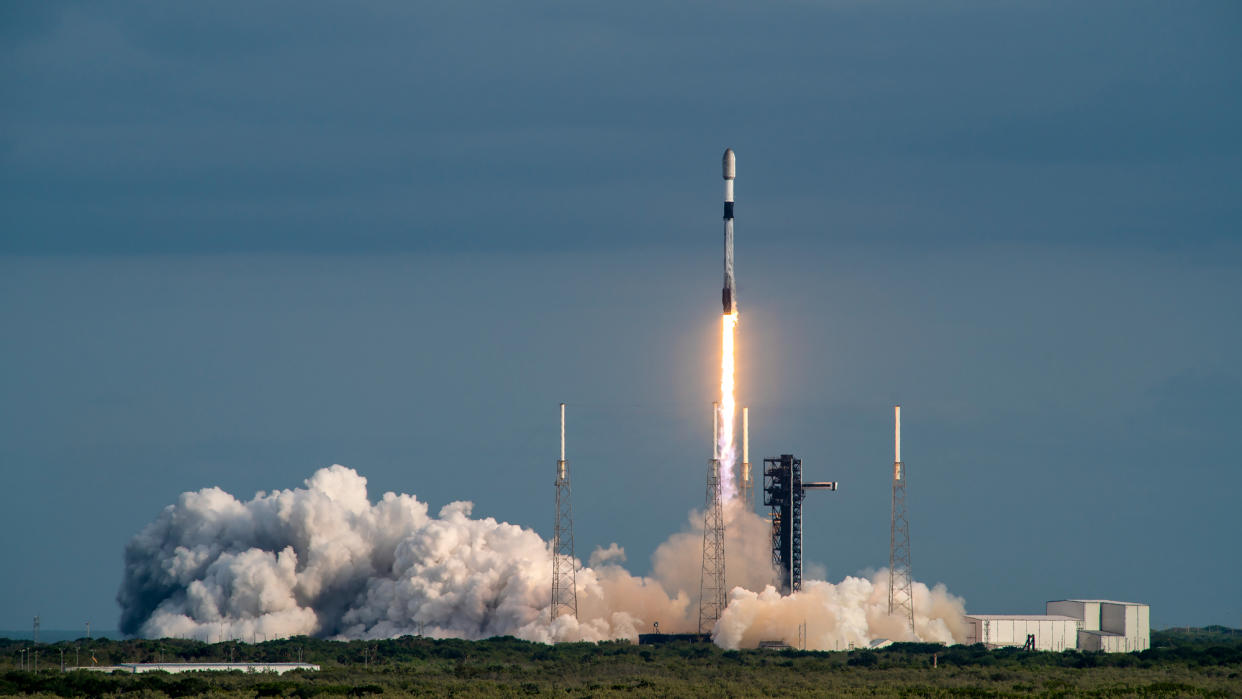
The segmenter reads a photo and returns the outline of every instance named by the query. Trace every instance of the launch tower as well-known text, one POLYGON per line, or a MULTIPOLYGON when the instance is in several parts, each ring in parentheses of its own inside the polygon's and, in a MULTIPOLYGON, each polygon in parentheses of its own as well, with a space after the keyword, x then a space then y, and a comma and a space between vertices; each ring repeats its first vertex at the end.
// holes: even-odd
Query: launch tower
POLYGON ((772 547, 773 563, 781 573, 781 594, 800 591, 802 579, 802 502, 808 489, 837 491, 837 482, 803 482, 802 477, 802 461, 792 455, 784 454, 777 458, 764 458, 764 504, 769 507, 772 526, 772 547))

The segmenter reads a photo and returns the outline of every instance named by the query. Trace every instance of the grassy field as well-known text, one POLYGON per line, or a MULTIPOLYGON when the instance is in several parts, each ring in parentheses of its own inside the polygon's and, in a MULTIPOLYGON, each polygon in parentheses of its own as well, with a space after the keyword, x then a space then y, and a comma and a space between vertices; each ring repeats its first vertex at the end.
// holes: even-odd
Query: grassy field
POLYGON ((296 638, 253 644, 233 642, 208 645, 186 640, 80 641, 39 645, 40 672, 20 671, 21 648, 30 648, 30 642, 0 640, 0 695, 91 696, 133 692, 142 696, 285 696, 346 695, 493 697, 588 697, 641 696, 685 697, 886 696, 947 697, 974 696, 1219 697, 1242 696, 1242 634, 1219 627, 1153 633, 1153 649, 1131 654, 1036 653, 1008 649, 988 651, 979 646, 944 647, 931 644, 899 644, 877 651, 830 652, 772 651, 724 651, 707 644, 652 647, 622 643, 541 645, 508 638, 472 641, 405 638, 367 643, 296 638), (322 671, 272 676, 239 673, 150 674, 136 675, 60 670, 61 650, 70 666, 76 651, 86 664, 155 661, 303 661, 321 664, 322 671))

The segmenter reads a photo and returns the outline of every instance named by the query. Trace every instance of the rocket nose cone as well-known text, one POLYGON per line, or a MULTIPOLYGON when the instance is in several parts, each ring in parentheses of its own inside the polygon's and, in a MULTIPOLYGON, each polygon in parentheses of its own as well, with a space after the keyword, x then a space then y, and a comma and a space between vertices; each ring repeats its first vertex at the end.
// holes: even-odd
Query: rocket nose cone
POLYGON ((735 155, 731 148, 729 148, 724 152, 723 159, 723 175, 724 179, 734 179, 736 172, 736 164, 735 155))

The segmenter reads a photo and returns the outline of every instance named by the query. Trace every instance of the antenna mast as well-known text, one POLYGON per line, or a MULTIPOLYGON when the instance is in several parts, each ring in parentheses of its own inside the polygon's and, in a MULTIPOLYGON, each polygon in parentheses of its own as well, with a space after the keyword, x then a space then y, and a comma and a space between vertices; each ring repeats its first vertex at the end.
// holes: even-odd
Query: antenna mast
POLYGON ((906 505, 906 470, 901 459, 901 406, 897 404, 894 408, 895 427, 890 546, 889 588, 889 615, 901 615, 908 624, 911 635, 915 640, 914 610, 909 533, 906 505))
POLYGON ((556 505, 553 547, 553 572, 550 615, 552 620, 564 614, 577 616, 576 588, 576 568, 573 543, 573 525, 570 482, 565 454, 565 403, 560 403, 560 457, 557 462, 556 481, 556 505))
POLYGON ((749 432, 748 407, 743 407, 742 416, 743 427, 742 438, 743 457, 742 462, 741 497, 745 507, 750 510, 754 509, 753 496, 753 475, 749 455, 749 432))

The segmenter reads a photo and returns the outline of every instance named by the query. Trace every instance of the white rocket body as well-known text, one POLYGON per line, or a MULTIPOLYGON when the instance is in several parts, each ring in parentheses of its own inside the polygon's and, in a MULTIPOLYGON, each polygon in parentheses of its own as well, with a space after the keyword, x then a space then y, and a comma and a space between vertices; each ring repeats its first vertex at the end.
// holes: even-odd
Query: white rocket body
POLYGON ((736 173, 736 162, 734 152, 727 148, 723 156, 722 167, 723 177, 725 182, 724 195, 724 285, 722 291, 723 314, 729 315, 736 312, 736 298, 734 278, 733 232, 734 206, 733 181, 736 173))

